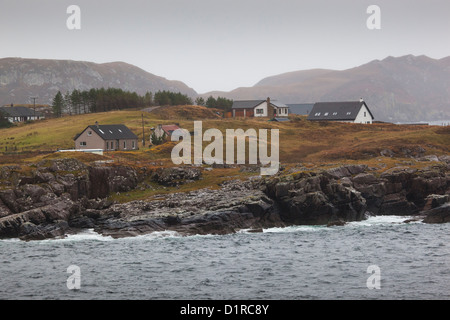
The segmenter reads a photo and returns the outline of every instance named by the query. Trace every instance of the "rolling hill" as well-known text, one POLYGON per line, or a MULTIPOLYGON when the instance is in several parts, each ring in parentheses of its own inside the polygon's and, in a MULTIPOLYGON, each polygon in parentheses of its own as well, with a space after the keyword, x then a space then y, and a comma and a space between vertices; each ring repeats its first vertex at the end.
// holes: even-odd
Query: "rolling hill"
POLYGON ((264 99, 268 96, 286 103, 310 103, 324 101, 357 100, 362 97, 366 101, 373 112, 377 120, 388 121, 421 121, 444 120, 450 119, 450 57, 438 60, 423 56, 408 55, 400 57, 388 57, 382 60, 376 60, 360 66, 342 71, 321 69, 308 70, 291 72, 265 78, 252 87, 238 88, 229 92, 213 92, 207 93, 201 96, 220 96, 232 99, 264 99))
POLYGON ((179 92, 195 98, 197 92, 180 81, 172 81, 149 73, 135 66, 122 62, 118 62, 99 64, 89 62, 65 60, 48 60, 13 58, 0 59, 0 104, 17 104, 30 103, 30 96, 39 96, 38 103, 50 103, 58 90, 64 93, 75 89, 82 90, 88 90, 92 88, 112 87, 136 92, 142 95, 149 91, 154 93, 159 90, 167 90, 175 92, 179 92))

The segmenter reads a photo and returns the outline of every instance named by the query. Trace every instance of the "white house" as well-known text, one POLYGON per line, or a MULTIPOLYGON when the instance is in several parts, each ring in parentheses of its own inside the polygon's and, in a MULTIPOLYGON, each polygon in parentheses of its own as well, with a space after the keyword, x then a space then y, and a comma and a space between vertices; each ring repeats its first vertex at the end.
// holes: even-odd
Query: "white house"
POLYGON ((0 107, 0 112, 2 112, 8 120, 8 121, 12 123, 17 122, 23 122, 44 119, 45 117, 42 113, 38 112, 34 112, 34 110, 21 106, 12 106, 10 107, 0 107))
POLYGON ((269 97, 267 100, 238 100, 233 102, 232 111, 233 117, 269 117, 273 118, 278 117, 287 117, 289 114, 289 107, 281 102, 274 100, 271 101, 269 97))
POLYGON ((359 101, 337 102, 323 102, 315 103, 307 119, 311 121, 333 121, 353 123, 372 124, 374 117, 364 100, 360 99, 359 101))

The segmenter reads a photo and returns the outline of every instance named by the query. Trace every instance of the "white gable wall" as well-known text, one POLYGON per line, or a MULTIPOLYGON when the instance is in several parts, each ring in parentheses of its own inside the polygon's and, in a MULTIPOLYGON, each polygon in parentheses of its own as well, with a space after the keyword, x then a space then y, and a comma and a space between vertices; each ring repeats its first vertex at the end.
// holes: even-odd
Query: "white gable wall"
POLYGON ((372 124, 372 117, 369 111, 365 105, 363 104, 358 113, 354 121, 354 123, 361 123, 365 124, 367 123, 372 124))
MULTIPOLYGON (((254 117, 267 117, 268 115, 268 113, 267 102, 265 101, 255 107, 254 110, 254 117), (263 110, 262 113, 257 113, 259 112, 256 110, 263 110)), ((262 111, 259 111, 260 112, 262 111)))

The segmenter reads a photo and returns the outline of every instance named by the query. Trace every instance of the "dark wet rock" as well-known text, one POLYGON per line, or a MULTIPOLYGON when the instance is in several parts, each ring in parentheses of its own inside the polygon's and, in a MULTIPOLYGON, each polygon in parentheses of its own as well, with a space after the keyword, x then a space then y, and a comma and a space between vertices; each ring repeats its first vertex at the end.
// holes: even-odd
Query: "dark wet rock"
POLYGON ((427 215, 426 216, 423 221, 425 223, 449 223, 450 221, 450 203, 447 203, 443 205, 423 212, 421 213, 425 215, 427 215))
POLYGON ((332 221, 327 224, 327 227, 341 226, 345 226, 347 223, 347 222, 340 220, 335 220, 337 221, 332 221))
POLYGON ((90 199, 105 198, 111 193, 116 192, 125 192, 135 189, 138 183, 137 173, 132 168, 126 167, 89 167, 89 192, 86 193, 90 199))
POLYGON ((91 229, 95 228, 96 224, 95 223, 95 219, 90 218, 86 216, 76 216, 78 217, 71 218, 68 222, 68 223, 71 228, 84 229, 91 229))
POLYGON ((390 194, 385 196, 382 198, 380 207, 377 214, 382 215, 407 215, 416 214, 419 212, 419 208, 412 202, 407 200, 405 192, 390 194))
POLYGON ((5 206, 13 213, 18 213, 20 212, 20 208, 18 204, 17 203, 17 198, 15 193, 13 189, 8 189, 6 190, 0 190, 0 199, 5 206))
POLYGON ((12 214, 11 210, 3 203, 1 199, 0 200, 0 218, 5 217, 12 214))
POLYGON ((42 196, 48 193, 48 191, 38 185, 28 184, 24 185, 21 189, 23 192, 23 196, 26 197, 30 197, 32 202, 34 203, 41 202, 40 199, 42 196))
POLYGON ((450 195, 448 194, 443 195, 435 194, 431 194, 425 198, 425 205, 423 209, 423 211, 427 211, 428 210, 433 209, 442 205, 450 201, 450 195))

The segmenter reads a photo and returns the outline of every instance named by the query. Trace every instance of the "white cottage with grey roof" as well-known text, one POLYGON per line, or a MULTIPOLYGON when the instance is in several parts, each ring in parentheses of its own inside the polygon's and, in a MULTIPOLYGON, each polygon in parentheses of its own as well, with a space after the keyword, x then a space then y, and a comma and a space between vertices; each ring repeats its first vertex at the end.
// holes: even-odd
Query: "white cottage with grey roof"
POLYGON ((233 102, 232 109, 232 113, 233 117, 268 117, 272 118, 281 117, 288 117, 289 113, 289 107, 283 103, 279 101, 275 100, 270 100, 270 97, 265 100, 237 100, 233 102))
POLYGON ((311 121, 333 121, 355 123, 370 124, 374 121, 374 116, 363 99, 358 100, 360 101, 336 102, 321 102, 315 103, 307 119, 311 121))
POLYGON ((0 107, 0 112, 7 118, 9 122, 13 123, 18 122, 23 122, 43 119, 46 117, 41 113, 25 107, 21 106, 12 106, 10 107, 0 107))

